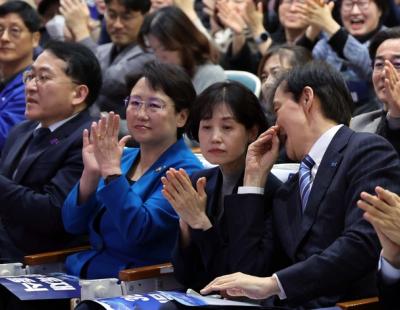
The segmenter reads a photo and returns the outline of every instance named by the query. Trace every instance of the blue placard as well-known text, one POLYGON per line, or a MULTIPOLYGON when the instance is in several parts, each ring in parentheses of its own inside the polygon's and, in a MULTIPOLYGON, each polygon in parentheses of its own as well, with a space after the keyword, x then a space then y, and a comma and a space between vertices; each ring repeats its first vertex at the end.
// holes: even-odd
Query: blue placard
POLYGON ((0 284, 6 288, 21 300, 31 300, 54 299, 61 299, 80 298, 80 293, 79 278, 61 273, 53 273, 55 274, 43 275, 28 275, 4 277, 0 278, 0 284))
POLYGON ((113 309, 116 310, 141 309, 156 310, 174 310, 179 309, 172 300, 184 306, 195 307, 206 307, 210 306, 215 307, 236 307, 239 309, 250 307, 261 307, 260 305, 249 303, 215 298, 183 293, 178 291, 156 291, 152 293, 128 295, 118 297, 97 299, 88 301, 84 301, 81 303, 96 303, 102 306, 104 309, 109 310, 113 309))

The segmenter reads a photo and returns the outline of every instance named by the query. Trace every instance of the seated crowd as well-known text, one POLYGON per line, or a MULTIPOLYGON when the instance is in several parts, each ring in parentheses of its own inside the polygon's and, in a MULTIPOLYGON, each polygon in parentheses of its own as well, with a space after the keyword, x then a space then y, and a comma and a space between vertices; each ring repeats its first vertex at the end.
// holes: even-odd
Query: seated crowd
MULTIPOLYGON (((25 255, 56 250, 89 243, 91 248, 68 256, 65 262, 66 273, 85 279, 116 278, 120 270, 172 261, 176 281, 203 294, 219 293, 228 298, 238 298, 265 306, 289 309, 313 309, 333 306, 342 301, 378 296, 382 309, 400 309, 400 215, 400 1, 390 0, 104 0, 92 5, 89 1, 69 0, 29 2, 9 0, 0 5, 0 259, 1 263, 23 262, 25 255), (262 91, 259 97, 241 81, 228 80, 224 70, 247 71, 260 80, 262 91), (273 170, 276 163, 298 163, 298 169, 284 179, 278 179, 273 170), (206 170, 190 146, 199 145, 200 155, 213 167, 206 170)), ((64 300, 23 302, 0 286, 0 309, 69 309, 69 303, 64 300)))

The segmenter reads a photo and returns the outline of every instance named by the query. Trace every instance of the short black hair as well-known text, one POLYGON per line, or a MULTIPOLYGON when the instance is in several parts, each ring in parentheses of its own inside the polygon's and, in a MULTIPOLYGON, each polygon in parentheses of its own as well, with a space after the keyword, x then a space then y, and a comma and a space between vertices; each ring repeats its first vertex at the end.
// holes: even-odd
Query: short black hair
POLYGON ((111 3, 112 1, 116 1, 125 7, 126 9, 134 11, 139 11, 143 14, 147 13, 149 10, 151 6, 151 4, 150 0, 105 0, 105 4, 107 5, 111 3))
MULTIPOLYGON (((150 61, 145 64, 140 74, 129 80, 127 84, 132 88, 140 78, 144 77, 152 89, 162 91, 173 101, 175 110, 177 112, 187 109, 189 113, 192 105, 196 98, 196 92, 189 76, 181 66, 164 63, 154 60, 155 61, 150 61)), ((177 128, 177 135, 178 139, 181 138, 184 132, 184 128, 177 128)))
POLYGON ((322 61, 311 61, 301 66, 296 66, 291 70, 283 74, 279 77, 274 85, 271 98, 275 97, 276 89, 281 85, 284 91, 292 94, 295 101, 298 102, 303 92, 303 89, 307 86, 311 87, 314 93, 320 101, 322 114, 327 118, 334 121, 339 124, 348 125, 350 121, 353 107, 353 100, 345 82, 341 74, 327 63, 322 61))
POLYGON ((97 99, 102 85, 102 79, 101 68, 97 58, 90 49, 81 44, 72 42, 50 41, 44 46, 44 51, 48 51, 58 58, 66 62, 67 66, 65 73, 75 82, 79 84, 83 84, 87 86, 89 90, 89 93, 85 101, 88 107, 97 99))
POLYGON ((9 14, 13 13, 18 15, 22 20, 31 33, 39 31, 41 24, 41 19, 35 9, 25 2, 17 0, 18 1, 11 1, 3 3, 0 7, 0 17, 3 17, 9 14))
POLYGON ((385 28, 381 30, 371 39, 369 47, 369 54, 372 61, 375 59, 377 50, 382 43, 387 40, 392 39, 400 39, 400 28, 399 26, 397 27, 389 28, 385 28))
POLYGON ((199 133, 200 120, 211 118, 215 106, 222 104, 226 104, 231 110, 233 115, 237 122, 244 125, 247 130, 257 126, 259 134, 268 128, 267 120, 257 97, 255 94, 242 84, 235 81, 225 81, 216 83, 208 87, 197 97, 192 109, 187 127, 187 133, 189 138, 199 141, 198 133, 199 133))

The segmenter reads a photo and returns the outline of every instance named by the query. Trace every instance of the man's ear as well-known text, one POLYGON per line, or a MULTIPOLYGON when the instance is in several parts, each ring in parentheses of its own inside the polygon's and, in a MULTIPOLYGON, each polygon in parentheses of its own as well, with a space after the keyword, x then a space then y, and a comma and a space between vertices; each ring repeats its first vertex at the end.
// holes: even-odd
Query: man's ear
POLYGON ((309 112, 313 104, 314 100, 314 96, 315 96, 312 88, 308 86, 305 86, 302 92, 302 95, 301 95, 299 104, 302 106, 305 112, 309 112))
POLYGON ((72 104, 75 106, 81 105, 81 104, 85 102, 88 96, 89 92, 89 90, 87 86, 82 84, 76 86, 73 92, 72 104))

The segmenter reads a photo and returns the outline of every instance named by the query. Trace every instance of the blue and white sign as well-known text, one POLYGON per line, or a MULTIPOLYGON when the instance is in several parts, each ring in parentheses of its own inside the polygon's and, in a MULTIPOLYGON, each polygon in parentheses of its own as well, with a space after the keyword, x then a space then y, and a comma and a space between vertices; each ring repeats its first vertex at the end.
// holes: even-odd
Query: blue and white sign
POLYGON ((30 300, 53 299, 61 299, 80 298, 80 293, 79 278, 61 273, 54 273, 56 274, 42 275, 29 275, 5 277, 0 278, 0 284, 6 288, 21 300, 30 300))

